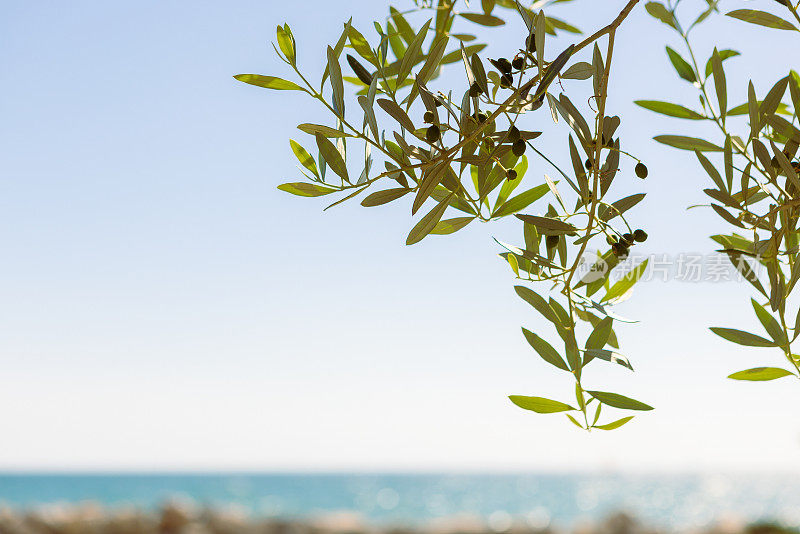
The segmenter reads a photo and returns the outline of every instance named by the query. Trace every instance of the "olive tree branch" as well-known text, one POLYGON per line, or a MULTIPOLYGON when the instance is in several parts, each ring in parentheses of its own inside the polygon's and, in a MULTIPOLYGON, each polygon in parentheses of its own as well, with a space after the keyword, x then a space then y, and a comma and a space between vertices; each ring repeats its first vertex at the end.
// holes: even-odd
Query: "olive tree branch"
POLYGON ((573 53, 578 51, 599 39, 603 36, 615 32, 639 1, 640 0, 630 0, 618 15, 611 23, 597 31, 593 34, 585 39, 575 46, 573 53))

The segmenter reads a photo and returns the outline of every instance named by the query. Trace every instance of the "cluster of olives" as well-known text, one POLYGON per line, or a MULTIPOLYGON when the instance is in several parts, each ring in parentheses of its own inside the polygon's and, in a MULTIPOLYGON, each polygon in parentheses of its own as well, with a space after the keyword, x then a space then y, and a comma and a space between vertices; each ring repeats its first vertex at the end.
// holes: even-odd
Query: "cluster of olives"
MULTIPOLYGON (((436 115, 433 111, 427 110, 423 116, 423 120, 425 123, 432 124, 426 130, 425 135, 426 141, 431 144, 436 143, 441 137, 441 130, 437 123, 436 115)), ((434 103, 437 108, 443 105, 441 101, 437 98, 434 98, 434 103)))
POLYGON ((521 138, 521 134, 517 127, 513 125, 509 128, 506 138, 507 142, 511 143, 512 147, 512 152, 516 157, 520 157, 524 154, 526 147, 525 141, 521 138))
POLYGON ((489 60, 498 71, 500 75, 500 86, 503 88, 510 88, 513 84, 513 72, 522 70, 525 65, 525 58, 521 56, 517 56, 512 60, 502 57, 496 60, 492 59, 489 60))
MULTIPOLYGON (((511 152, 517 157, 521 157, 524 153, 526 149, 526 144, 524 140, 521 136, 521 133, 517 127, 512 124, 505 136, 505 141, 511 144, 511 152)), ((517 178, 517 172, 513 169, 508 169, 506 172, 506 176, 509 181, 512 181, 517 178)))
POLYGON ((632 233, 625 233, 618 239, 612 236, 607 237, 607 242, 611 245, 611 249, 614 255, 622 259, 626 258, 628 256, 630 247, 636 243, 646 241, 648 235, 643 229, 637 229, 632 233))
MULTIPOLYGON (((427 142, 431 144, 435 143, 439 140, 441 136, 441 132, 439 126, 435 124, 436 120, 435 114, 429 110, 424 113, 423 118, 423 122, 431 124, 426 130, 425 137, 427 142)), ((437 107, 441 104, 436 100, 437 107)))

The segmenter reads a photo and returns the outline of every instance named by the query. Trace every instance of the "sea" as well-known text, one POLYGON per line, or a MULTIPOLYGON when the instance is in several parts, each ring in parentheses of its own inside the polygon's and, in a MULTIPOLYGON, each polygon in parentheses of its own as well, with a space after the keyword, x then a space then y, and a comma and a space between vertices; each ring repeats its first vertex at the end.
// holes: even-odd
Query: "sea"
POLYGON ((25 511, 45 506, 92 502, 111 508, 155 509, 170 499, 215 508, 232 508, 258 518, 310 519, 345 512, 355 514, 376 525, 423 525, 449 518, 468 517, 482 520, 499 533, 516 521, 540 528, 549 526, 569 528, 602 520, 618 512, 626 512, 648 525, 674 531, 711 526, 723 522, 774 522, 789 527, 800 527, 800 475, 651 474, 361 474, 264 474, 260 473, 154 474, 37 474, 0 474, 0 505, 25 511))

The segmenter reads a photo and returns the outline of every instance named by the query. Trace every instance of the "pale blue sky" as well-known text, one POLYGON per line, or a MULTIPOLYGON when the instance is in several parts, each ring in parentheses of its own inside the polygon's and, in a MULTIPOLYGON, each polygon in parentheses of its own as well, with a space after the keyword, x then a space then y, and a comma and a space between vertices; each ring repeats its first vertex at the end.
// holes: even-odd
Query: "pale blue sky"
MULTIPOLYGON (((322 213, 323 202, 284 195, 275 186, 300 178, 287 138, 311 142, 293 126, 301 122, 328 122, 326 112, 301 94, 272 92, 235 82, 231 75, 248 72, 290 76, 269 45, 276 25, 288 20, 297 39, 300 65, 318 79, 326 45, 335 41, 347 17, 372 39, 371 19, 386 15, 386 3, 364 0, 352 2, 47 2, 5 1, 0 8, 0 247, 0 404, 3 408, 0 469, 236 469, 595 469, 800 468, 799 387, 792 381, 762 385, 731 383, 723 377, 740 368, 781 363, 776 352, 739 349, 707 333, 709 324, 756 328, 744 285, 648 282, 620 310, 643 323, 619 328, 624 350, 638 371, 597 366, 592 385, 643 399, 659 408, 617 432, 584 435, 559 416, 540 416, 514 408, 505 397, 511 393, 569 398, 572 384, 539 360, 526 344, 518 328, 548 328, 514 294, 509 269, 497 259, 492 234, 510 243, 519 239, 516 224, 474 225, 448 238, 430 238, 411 248, 403 245, 411 223, 408 202, 367 210, 353 204, 322 213)), ((727 229, 708 212, 684 207, 703 202, 706 179, 690 156, 655 144, 650 137, 684 126, 632 106, 639 97, 696 103, 695 91, 671 72, 663 48, 666 40, 678 48, 668 30, 638 8, 618 36, 608 112, 623 114, 623 147, 644 157, 651 173, 644 183, 628 175, 615 186, 617 196, 645 190, 650 196, 630 216, 652 236, 641 252, 703 252, 714 248, 706 234, 727 229)), ((746 56, 726 62, 732 102, 744 101, 747 77, 754 77, 760 94, 781 75, 790 35, 753 29, 735 21, 717 20, 709 24, 723 47, 737 46, 746 56)), ((589 32, 609 21, 625 2, 581 0, 554 11, 589 32)), ((519 22, 490 32, 492 56, 517 46, 519 22)), ((564 129, 540 144, 565 156, 564 129)), ((537 185, 552 169, 535 160, 527 178, 537 185)), ((727 1, 729 8, 775 3, 727 1)), ((704 58, 715 43, 700 39, 704 58)), ((546 112, 529 120, 546 123, 546 112)))

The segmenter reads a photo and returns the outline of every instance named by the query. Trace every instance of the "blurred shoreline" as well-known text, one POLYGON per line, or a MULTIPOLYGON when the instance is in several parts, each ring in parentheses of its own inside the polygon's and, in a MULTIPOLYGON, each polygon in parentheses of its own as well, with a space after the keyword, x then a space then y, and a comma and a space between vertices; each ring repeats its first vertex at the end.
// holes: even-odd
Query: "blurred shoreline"
POLYGON ((0 534, 664 534, 678 532, 696 534, 800 534, 800 531, 770 522, 749 523, 731 518, 719 518, 708 526, 678 530, 651 525, 623 512, 611 514, 600 520, 582 520, 569 527, 550 523, 549 519, 523 521, 506 517, 491 517, 487 519, 469 515, 460 515, 434 519, 419 525, 371 523, 358 513, 346 511, 330 512, 307 518, 261 518, 250 515, 244 509, 234 506, 213 508, 197 506, 188 502, 169 501, 152 510, 130 507, 107 507, 94 502, 44 504, 27 508, 21 508, 0 504, 0 534))

